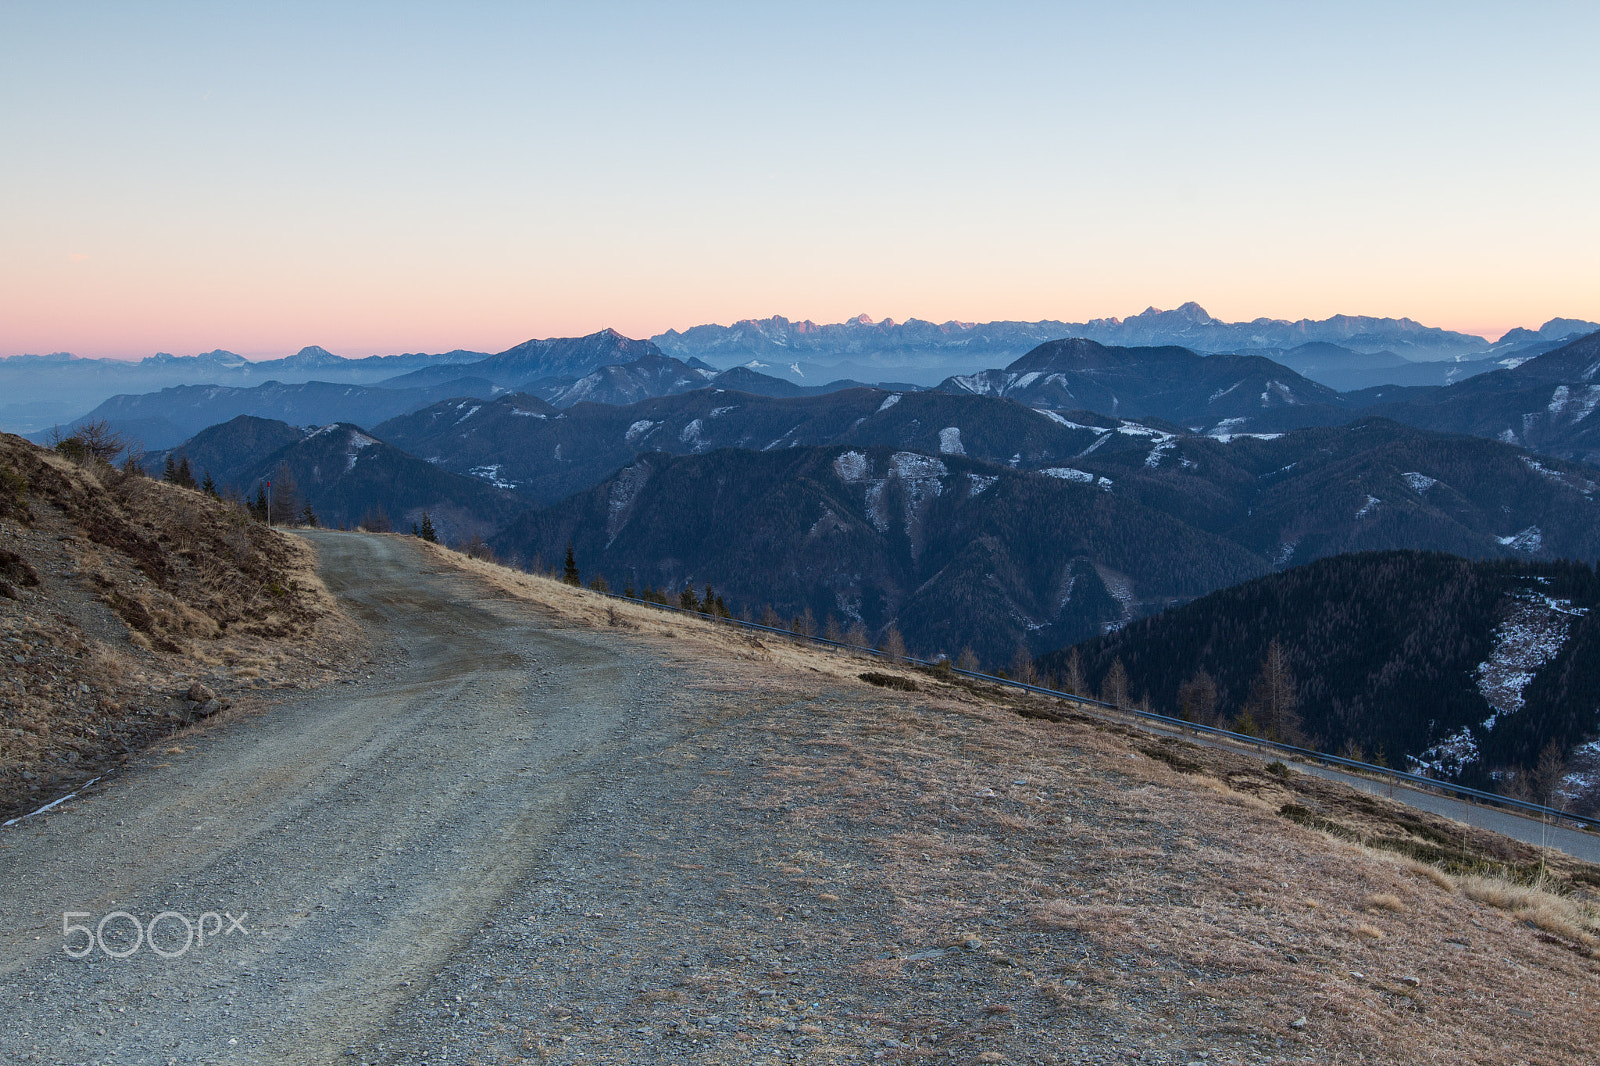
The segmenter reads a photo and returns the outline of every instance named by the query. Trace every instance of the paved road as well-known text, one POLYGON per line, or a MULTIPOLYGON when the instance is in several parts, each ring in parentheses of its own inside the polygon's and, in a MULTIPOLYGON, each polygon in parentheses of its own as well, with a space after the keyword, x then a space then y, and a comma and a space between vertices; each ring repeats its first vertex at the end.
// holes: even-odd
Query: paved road
MULTIPOLYGON (((367 621, 390 660, 368 679, 288 700, 268 713, 167 753, 52 812, 0 833, 0 1057, 0 1062, 239 1063, 331 1062, 366 1040, 492 914, 507 885, 541 859, 541 844, 583 801, 596 775, 626 758, 631 729, 668 671, 592 634, 549 630, 532 610, 478 596, 464 577, 423 571, 425 559, 403 539, 313 533, 330 588, 367 621), (86 935, 63 939, 63 912, 83 912, 71 922, 93 926, 119 910, 145 923, 162 911, 204 922, 205 940, 168 959, 144 943, 126 958, 66 956, 86 935)), ((117 952, 134 947, 132 921, 116 916, 103 927, 104 945, 117 952)), ((171 915, 158 923, 157 946, 173 954, 186 942, 183 919, 171 915)))
MULTIPOLYGON (((1474 826, 1488 829, 1537 846, 1547 846, 1586 861, 1600 863, 1600 834, 1540 823, 1538 819, 1502 809, 1470 803, 1440 795, 1378 781, 1330 767, 1293 762, 1290 769, 1346 784, 1365 793, 1388 797, 1402 803, 1474 826)), ((1258 755, 1268 761, 1281 758, 1274 752, 1259 753, 1246 746, 1204 736, 1178 732, 1143 719, 1118 716, 1117 720, 1165 735, 1179 736, 1188 741, 1248 755, 1258 755)))

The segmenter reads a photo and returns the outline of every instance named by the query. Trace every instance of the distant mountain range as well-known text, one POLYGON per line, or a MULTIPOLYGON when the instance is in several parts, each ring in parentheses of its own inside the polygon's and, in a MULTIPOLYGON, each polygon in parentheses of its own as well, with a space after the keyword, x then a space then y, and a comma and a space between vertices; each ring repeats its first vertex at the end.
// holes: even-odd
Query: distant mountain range
POLYGON ((1200 430, 1225 426, 1247 426, 1258 432, 1348 420, 1353 409, 1338 392, 1304 378, 1287 367, 1260 356, 1223 354, 1202 356, 1182 347, 1109 347, 1090 340, 1070 339, 1044 343, 1003 369, 949 378, 938 387, 943 391, 1007 397, 1031 407, 1052 410, 1090 410, 1126 418, 1157 417, 1200 430))
MULTIPOLYGON (((494 393, 494 385, 482 379, 461 377, 457 368, 456 378, 437 385, 403 388, 330 383, 321 381, 287 384, 274 381, 251 387, 199 385, 179 386, 148 394, 115 396, 100 405, 79 421, 104 421, 149 450, 169 448, 210 426, 241 415, 275 419, 310 428, 341 421, 370 425, 451 396, 494 393)), ((46 434, 33 435, 43 440, 46 434)))
POLYGON ((1492 346, 1483 338, 1420 326, 1410 320, 1339 316, 1325 321, 1222 323, 1192 303, 1171 311, 1150 310, 1127 319, 985 323, 875 322, 864 316, 839 324, 792 323, 782 317, 667 332, 654 338, 655 346, 606 330, 588 337, 530 340, 496 355, 466 350, 346 359, 314 345, 283 359, 254 361, 220 350, 193 356, 155 355, 142 360, 78 359, 65 353, 0 358, 0 428, 28 435, 69 423, 113 395, 146 393, 183 385, 249 387, 269 380, 288 385, 315 381, 411 388, 436 386, 461 377, 482 378, 501 388, 521 388, 544 378, 570 384, 607 365, 627 364, 649 354, 667 354, 698 370, 745 365, 749 370, 807 388, 842 379, 927 385, 1009 362, 1047 341, 1078 337, 1113 346, 1183 346, 1200 353, 1231 352, 1263 354, 1315 381, 1340 390, 1381 385, 1444 385, 1487 370, 1508 367, 1600 327, 1578 319, 1553 319, 1537 331, 1516 328, 1492 346))
MULTIPOLYGON (((981 432, 958 415, 962 428, 912 418, 948 447, 912 450, 878 442, 644 455, 594 487, 514 521, 494 542, 510 554, 549 561, 568 538, 584 548, 582 559, 613 582, 711 581, 745 603, 769 603, 786 616, 808 608, 880 627, 894 618, 916 650, 954 654, 966 643, 996 666, 1008 661, 1019 642, 1044 651, 1238 579, 1340 552, 1423 547, 1476 557, 1593 558, 1600 554, 1600 488, 1584 467, 1532 459, 1516 448, 1489 440, 1443 437, 1380 420, 1230 441, 1168 433, 1125 421, 1106 427, 1058 427, 1059 437, 1023 424, 981 432), (990 446, 1014 447, 1025 435, 1035 442, 1032 472, 974 459, 990 446), (816 538, 834 523, 851 534, 822 544, 816 538), (1076 457, 1051 459, 1072 434, 1076 457)), ((987 402, 990 417, 1020 423, 1038 417, 1024 409, 987 402)), ((837 439, 886 440, 895 434, 853 425, 837 439)), ((805 427, 814 434, 826 423, 816 417, 805 427)))
POLYGON ((148 453, 143 461, 158 474, 168 454, 186 459, 196 480, 209 474, 220 488, 250 499, 264 480, 272 477, 282 492, 285 470, 299 495, 310 502, 322 525, 352 527, 380 513, 397 529, 409 530, 427 510, 440 536, 452 543, 495 532, 528 504, 483 478, 452 473, 415 457, 349 424, 337 423, 309 430, 268 419, 241 416, 209 428, 170 452, 148 453))
POLYGON ((45 356, 16 356, 0 359, 0 428, 26 435, 74 422, 103 401, 118 394, 141 394, 184 385, 218 385, 243 388, 270 381, 288 384, 318 380, 340 383, 373 384, 426 365, 457 366, 486 358, 486 352, 453 351, 435 355, 413 354, 345 359, 314 345, 283 359, 251 361, 222 349, 194 356, 175 356, 163 353, 137 361, 105 359, 80 359, 64 353, 45 356))
MULTIPOLYGON (((830 361, 851 360, 895 367, 938 353, 971 364, 979 360, 1015 357, 1053 339, 1082 338, 1122 347, 1181 346, 1200 353, 1285 351, 1312 343, 1332 344, 1355 353, 1388 353, 1426 362, 1489 354, 1492 345, 1483 337, 1423 326, 1411 320, 1342 315, 1319 321, 1263 319, 1231 324, 1214 318, 1193 301, 1168 312, 1152 308, 1126 319, 1104 318, 1075 323, 1059 321, 981 323, 873 320, 865 314, 838 324, 822 325, 779 318, 740 321, 730 326, 706 325, 679 332, 674 329, 652 338, 663 351, 684 358, 692 356, 723 364, 750 359, 830 361)), ((1529 342, 1551 341, 1600 329, 1600 324, 1557 318, 1538 331, 1517 330, 1514 348, 1529 342)))
MULTIPOLYGON (((453 472, 493 469, 493 479, 539 503, 553 503, 597 483, 648 450, 691 456, 729 447, 761 452, 838 444, 891 447, 936 455, 951 454, 1028 467, 1066 461, 1092 446, 1119 422, 1085 413, 1081 423, 1005 401, 932 392, 898 393, 864 387, 813 396, 771 398, 712 387, 618 407, 583 403, 561 412, 528 395, 503 395, 491 401, 451 400, 375 426, 374 434, 453 472)), ((1110 450, 1137 446, 1134 436, 1116 434, 1110 450)))
MULTIPOLYGON (((1384 387, 1341 394, 1260 355, 1199 355, 1181 347, 1125 348, 1079 339, 1043 343, 1005 368, 946 378, 935 392, 1002 399, 1081 422, 1073 412, 1096 411, 1102 417, 1126 417, 1221 438, 1331 425, 1374 414, 1423 428, 1492 437, 1561 458, 1590 461, 1600 457, 1600 422, 1591 417, 1600 402, 1600 337, 1598 333, 1449 386, 1384 387)), ((452 411, 468 400, 492 401, 510 389, 560 408, 605 407, 549 430, 521 422, 521 434, 561 434, 568 464, 581 454, 617 464, 648 445, 607 428, 623 407, 712 389, 791 400, 864 388, 849 380, 804 387, 740 366, 724 371, 666 356, 650 344, 606 333, 462 365, 431 367, 372 386, 272 382, 251 388, 184 387, 112 399, 89 413, 153 447, 171 447, 204 426, 241 413, 307 426, 345 420, 371 428, 447 399, 452 405, 429 413, 423 423, 382 428, 447 464, 469 451, 480 452, 471 466, 535 464, 544 444, 530 440, 526 458, 504 460, 485 454, 482 442, 441 448, 423 437, 453 423, 452 411), (584 370, 583 376, 549 375, 511 387, 518 374, 584 370), (592 421, 602 425, 595 435, 578 428, 592 421), (644 351, 627 364, 605 362, 644 351)), ((831 420, 823 437, 802 433, 798 421, 830 406, 788 409, 770 404, 747 408, 730 422, 703 425, 683 442, 705 448, 827 443, 842 438, 831 420)), ((699 419, 719 402, 705 399, 662 409, 643 421, 668 424, 673 410, 695 410, 699 419)), ((493 406, 482 420, 456 434, 468 442, 502 411, 493 406)), ((564 492, 581 486, 568 477, 558 482, 564 492)), ((606 472, 588 470, 582 485, 606 472)))
MULTIPOLYGON (((358 431, 373 442, 348 469, 328 449, 342 439, 245 416, 207 430, 181 446, 192 467, 245 491, 278 462, 287 462, 321 514, 350 523, 380 503, 399 521, 425 507, 453 515, 448 529, 498 534, 502 551, 545 559, 570 536, 611 580, 712 581, 743 601, 884 625, 896 619, 917 649, 952 652, 957 635, 991 661, 1004 662, 1021 642, 1040 652, 1249 576, 1341 552, 1421 547, 1474 557, 1593 558, 1600 555, 1596 471, 1488 438, 1443 436, 1377 417, 1356 421, 1339 396, 1259 357, 1200 357, 1182 350, 1116 349, 1076 340, 1046 345, 999 377, 1001 397, 962 387, 912 393, 860 387, 807 396, 761 396, 709 385, 627 404, 579 402, 563 409, 528 392, 438 401, 358 431), (802 568, 807 532, 829 510, 855 532, 825 553, 832 571, 802 568), (701 530, 675 512, 692 498, 685 478, 716 486, 718 521, 701 530), (1085 398, 1173 416, 1130 418, 1030 407, 1015 397, 1062 406, 1085 398), (628 498, 635 531, 620 537, 611 505, 659 473, 670 490, 628 498), (1342 424, 1259 432, 1250 420, 1300 416, 1321 411, 1342 424), (866 484, 938 504, 874 511, 866 484), (860 453, 877 473, 852 480, 828 465, 845 452, 860 453), (976 592, 953 577, 981 571, 995 579, 976 592), (842 592, 835 578, 844 573, 877 575, 842 592), (957 508, 961 486, 990 486, 957 508), (1200 433, 1182 423, 1209 406, 1200 433), (973 570, 944 570, 975 551, 973 570), (770 560, 756 569, 738 561, 749 554, 770 560), (1051 599, 1069 581, 1079 598, 1051 599)), ((618 376, 674 389, 710 374, 661 355, 578 379, 616 388, 618 376)), ((1500 374, 1550 380, 1587 373, 1586 340, 1500 374)))
POLYGON ((1600 419, 1592 417, 1600 403, 1600 335, 1599 331, 1509 368, 1482 374, 1446 388, 1415 390, 1370 390, 1351 399, 1370 402, 1368 409, 1424 428, 1491 437, 1558 457, 1600 464, 1600 419))

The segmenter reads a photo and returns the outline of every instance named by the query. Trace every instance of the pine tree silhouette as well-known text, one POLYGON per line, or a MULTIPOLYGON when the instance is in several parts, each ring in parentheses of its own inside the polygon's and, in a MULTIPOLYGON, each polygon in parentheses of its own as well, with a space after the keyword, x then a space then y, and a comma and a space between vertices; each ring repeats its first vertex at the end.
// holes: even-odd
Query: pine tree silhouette
POLYGON ((567 545, 562 579, 564 583, 575 586, 581 585, 580 572, 575 560, 575 556, 572 543, 570 540, 567 545))

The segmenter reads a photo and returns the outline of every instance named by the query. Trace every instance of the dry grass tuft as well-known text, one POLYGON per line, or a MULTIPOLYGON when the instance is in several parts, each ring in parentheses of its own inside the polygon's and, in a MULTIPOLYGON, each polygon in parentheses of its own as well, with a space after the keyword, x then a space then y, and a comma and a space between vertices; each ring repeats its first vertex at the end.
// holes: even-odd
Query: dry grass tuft
POLYGON ((1399 897, 1391 893, 1371 893, 1365 898, 1364 903, 1370 909, 1384 910, 1395 913, 1403 913, 1408 909, 1399 897))
POLYGON ((1518 885, 1496 878, 1468 875, 1457 879, 1460 890, 1466 897, 1510 913, 1540 929, 1572 941, 1592 950, 1600 948, 1600 910, 1592 903, 1580 902, 1553 892, 1542 884, 1518 885))

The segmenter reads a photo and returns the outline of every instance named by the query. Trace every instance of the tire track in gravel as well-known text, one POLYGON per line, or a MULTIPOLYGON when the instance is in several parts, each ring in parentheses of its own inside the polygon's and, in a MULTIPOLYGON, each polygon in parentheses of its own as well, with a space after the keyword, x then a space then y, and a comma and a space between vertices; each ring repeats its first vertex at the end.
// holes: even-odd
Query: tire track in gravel
MULTIPOLYGON (((468 577, 429 570, 425 558, 407 539, 313 533, 329 588, 369 625, 380 663, 371 678, 285 699, 270 711, 190 739, 52 812, 0 833, 0 994, 11 1009, 0 1022, 0 1062, 331 1062, 378 1031, 493 915, 514 881, 544 860, 548 839, 586 805, 598 779, 652 745, 651 708, 670 685, 672 668, 596 633, 554 629, 540 612, 492 597, 468 577), (107 913, 126 910, 145 923, 158 912, 244 914, 243 928, 167 959, 144 945, 126 958, 65 955, 63 912, 87 912, 91 926, 107 913)), ((168 918, 161 945, 172 952, 184 941, 181 923, 168 918)), ((112 950, 131 925, 119 917, 105 929, 112 950)))

